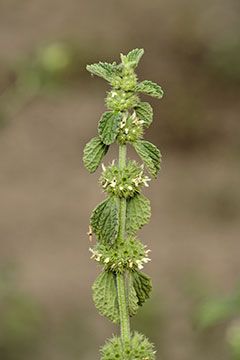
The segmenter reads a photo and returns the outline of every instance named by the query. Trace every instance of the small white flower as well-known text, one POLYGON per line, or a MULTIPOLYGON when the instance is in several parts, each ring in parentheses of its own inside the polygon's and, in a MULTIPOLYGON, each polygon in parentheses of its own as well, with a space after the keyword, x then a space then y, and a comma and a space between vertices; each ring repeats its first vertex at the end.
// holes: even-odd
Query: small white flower
POLYGON ((114 91, 112 91, 111 94, 112 97, 114 97, 118 94, 114 91))
POLYGON ((141 260, 145 263, 149 263, 147 262, 151 261, 151 259, 147 257, 146 257, 141 260))
POLYGON ((126 188, 128 188, 128 190, 132 191, 133 189, 134 188, 130 185, 126 188))
POLYGON ((150 178, 146 176, 147 177, 145 177, 142 179, 144 186, 149 187, 149 186, 148 182, 152 180, 150 178))
POLYGON ((136 178, 131 181, 136 185, 134 186, 137 186, 139 185, 139 178, 136 178))
POLYGON ((105 264, 109 263, 110 259, 108 256, 104 261, 104 263, 107 263, 105 264))
POLYGON ((142 264, 138 264, 138 269, 140 270, 144 268, 142 264))
POLYGON ((111 181, 110 186, 114 188, 116 187, 116 183, 117 183, 115 178, 111 181))
POLYGON ((102 187, 105 188, 107 187, 108 183, 108 181, 106 179, 105 183, 102 184, 102 187))
POLYGON ((119 187, 120 192, 121 191, 125 188, 121 185, 119 187))
POLYGON ((102 256, 102 254, 97 254, 96 257, 96 261, 98 261, 99 262, 102 256))
POLYGON ((123 129, 125 127, 126 123, 126 122, 121 121, 120 124, 120 128, 123 129))
POLYGON ((126 135, 129 133, 129 129, 127 127, 124 131, 126 135))

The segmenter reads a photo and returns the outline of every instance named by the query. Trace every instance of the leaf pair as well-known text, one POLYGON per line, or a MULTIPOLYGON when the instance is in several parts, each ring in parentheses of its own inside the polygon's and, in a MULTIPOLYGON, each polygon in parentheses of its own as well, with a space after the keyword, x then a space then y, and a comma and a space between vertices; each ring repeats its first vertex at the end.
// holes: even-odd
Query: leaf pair
MULTIPOLYGON (((119 212, 117 200, 113 195, 102 202, 94 209, 91 217, 90 222, 93 232, 96 236, 99 242, 101 242, 104 244, 113 244, 118 236, 119 218, 119 212)), ((126 231, 127 235, 133 235, 144 225, 149 221, 151 214, 150 201, 144 196, 139 194, 128 200, 127 199, 126 219, 126 231)))
MULTIPOLYGON (((119 310, 117 294, 116 276, 113 272, 102 271, 95 281, 93 285, 93 299, 96 307, 99 311, 101 315, 105 316, 109 319, 115 323, 119 323, 119 310)), ((128 274, 126 281, 127 299, 129 315, 133 316, 137 313, 138 307, 142 305, 150 296, 152 288, 151 280, 147 275, 142 272, 135 271, 128 274)))
POLYGON ((110 82, 116 78, 116 76, 120 76, 121 74, 122 64, 131 67, 135 69, 144 53, 144 49, 135 49, 131 51, 126 55, 122 55, 121 53, 121 58, 122 62, 123 63, 119 65, 118 65, 114 62, 115 63, 111 63, 101 62, 89 65, 87 65, 87 69, 91 74, 96 75, 110 82))

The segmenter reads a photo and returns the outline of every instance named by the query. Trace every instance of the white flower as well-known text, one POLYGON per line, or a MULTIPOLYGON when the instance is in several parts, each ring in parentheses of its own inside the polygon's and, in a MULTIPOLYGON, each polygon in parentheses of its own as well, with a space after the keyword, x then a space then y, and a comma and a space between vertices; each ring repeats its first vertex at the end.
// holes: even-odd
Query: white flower
POLYGON ((110 186, 114 188, 116 187, 116 183, 117 183, 115 178, 110 182, 110 186))
POLYGON ((126 135, 129 133, 129 129, 127 127, 124 131, 126 135))
POLYGON ((128 188, 128 190, 132 191, 133 189, 134 188, 130 185, 126 188, 128 188))
POLYGON ((131 181, 136 185, 134 186, 137 186, 139 185, 139 178, 136 178, 131 181))
POLYGON ((104 263, 107 263, 105 264, 109 263, 110 259, 108 256, 104 261, 104 263))
POLYGON ((139 270, 143 269, 142 261, 140 260, 136 260, 137 266, 139 270))
POLYGON ((121 185, 119 187, 120 192, 121 191, 125 188, 121 185))
POLYGON ((105 179, 105 183, 102 184, 103 188, 106 188, 108 184, 108 181, 106 180, 105 179))
POLYGON ((102 256, 102 254, 97 254, 95 258, 97 262, 98 261, 99 262, 102 256))
POLYGON ((148 182, 152 180, 150 178, 146 176, 146 177, 143 178, 142 181, 144 185, 144 186, 149 187, 149 186, 148 182))
POLYGON ((151 259, 147 257, 146 257, 141 260, 145 263, 149 263, 147 262, 151 261, 151 259))

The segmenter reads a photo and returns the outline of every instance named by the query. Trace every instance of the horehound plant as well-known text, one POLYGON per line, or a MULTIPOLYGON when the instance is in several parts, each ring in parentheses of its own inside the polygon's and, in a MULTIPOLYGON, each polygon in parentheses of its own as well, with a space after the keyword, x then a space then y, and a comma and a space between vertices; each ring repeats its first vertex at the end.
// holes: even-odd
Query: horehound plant
POLYGON ((150 202, 141 192, 142 187, 148 187, 150 179, 145 170, 145 166, 150 176, 156 177, 160 168, 161 155, 157 147, 150 142, 143 139, 144 129, 149 127, 153 119, 153 110, 149 103, 141 101, 139 97, 140 92, 160 99, 164 95, 161 87, 151 81, 146 80, 138 82, 135 70, 144 52, 144 49, 134 49, 126 55, 121 55, 121 64, 101 62, 87 66, 87 70, 93 75, 101 77, 109 82, 112 88, 107 94, 106 101, 107 111, 101 116, 98 126, 98 135, 85 145, 83 160, 86 168, 92 173, 97 169, 108 150, 110 145, 116 142, 119 146, 119 155, 118 164, 114 161, 106 167, 102 162, 102 173, 100 179, 100 184, 106 194, 106 199, 93 210, 90 221, 90 237, 92 232, 96 235, 97 244, 90 249, 91 257, 102 265, 102 270, 93 285, 93 300, 100 314, 105 316, 113 322, 120 325, 121 337, 114 336, 101 348, 101 360, 151 360, 155 359, 155 353, 153 345, 142 334, 130 332, 130 317, 136 314, 138 309, 149 298, 152 287, 150 278, 140 270, 150 261, 149 254, 150 250, 136 237, 136 232, 149 221, 151 213, 150 202), (126 158, 128 145, 133 146, 143 163, 141 164, 126 158))

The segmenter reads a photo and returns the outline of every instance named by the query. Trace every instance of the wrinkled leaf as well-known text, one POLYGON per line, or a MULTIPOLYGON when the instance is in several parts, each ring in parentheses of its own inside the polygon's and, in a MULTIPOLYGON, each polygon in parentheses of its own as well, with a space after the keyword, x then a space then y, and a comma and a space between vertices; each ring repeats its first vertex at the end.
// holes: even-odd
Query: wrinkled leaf
POLYGON ((134 286, 134 280, 130 273, 128 277, 127 288, 127 293, 129 316, 134 316, 137 312, 139 306, 138 305, 139 300, 134 286))
POLYGON ((144 122, 143 124, 145 127, 149 127, 152 122, 153 118, 153 110, 150 104, 146 102, 140 102, 135 109, 136 113, 138 118, 144 122))
POLYGON ((150 217, 151 215, 151 211, 150 202, 144 195, 138 194, 128 200, 127 199, 126 220, 126 231, 128 235, 133 235, 144 225, 149 222, 150 217))
POLYGON ((140 60, 144 53, 144 49, 140 49, 136 48, 129 52, 126 56, 126 62, 130 64, 131 66, 135 68, 138 64, 140 60))
POLYGON ((112 244, 116 238, 118 234, 118 208, 115 197, 109 197, 98 205, 93 211, 91 217, 90 222, 93 232, 96 236, 99 241, 105 244, 112 244))
POLYGON ((153 97, 160 98, 158 99, 162 98, 164 93, 161 87, 157 84, 149 80, 145 80, 137 84, 136 89, 137 92, 139 92, 147 94, 153 97))
POLYGON ((105 316, 109 319, 115 323, 119 323, 119 312, 117 296, 117 292, 115 276, 112 272, 103 271, 97 278, 94 283, 92 288, 93 290, 93 299, 96 307, 101 315, 105 316))
POLYGON ((139 140, 132 144, 133 145, 136 151, 142 160, 145 164, 149 172, 152 176, 156 177, 159 170, 160 170, 160 166, 161 156, 159 149, 153 144, 148 141, 144 140, 139 140))
POLYGON ((90 173, 93 173, 98 167, 101 162, 101 161, 106 154, 108 150, 108 146, 103 143, 99 137, 95 137, 89 141, 86 145, 84 149, 83 161, 86 168, 90 173))
POLYGON ((140 306, 142 306, 145 301, 149 298, 152 290, 152 284, 151 280, 145 273, 137 271, 135 271, 131 273, 131 275, 133 279, 133 286, 135 290, 138 300, 137 304, 140 306))
POLYGON ((102 116, 99 122, 98 130, 100 138, 104 144, 108 145, 112 144, 115 140, 117 136, 119 131, 120 123, 122 116, 123 115, 119 112, 106 111, 102 116))
POLYGON ((95 64, 87 65, 86 69, 92 74, 103 78, 108 81, 111 81, 118 73, 119 72, 118 67, 116 63, 112 63, 100 62, 95 64))

